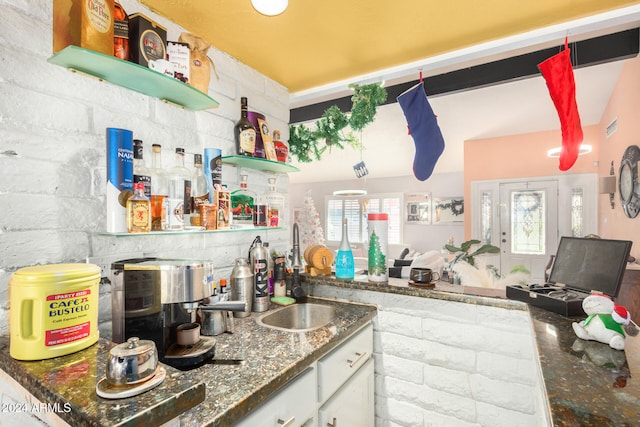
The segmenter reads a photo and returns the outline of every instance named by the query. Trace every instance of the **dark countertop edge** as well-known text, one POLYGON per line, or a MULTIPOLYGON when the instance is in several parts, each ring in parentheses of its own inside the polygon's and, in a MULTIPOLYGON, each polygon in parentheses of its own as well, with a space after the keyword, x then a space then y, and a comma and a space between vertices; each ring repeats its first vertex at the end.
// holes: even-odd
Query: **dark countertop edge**
POLYGON ((333 286, 348 289, 361 290, 421 297, 457 302, 498 307, 509 309, 527 311, 529 305, 517 300, 506 299, 505 291, 457 285, 450 285, 446 282, 438 282, 434 288, 422 288, 409 286, 406 279, 390 279, 389 282, 379 283, 351 280, 337 279, 333 276, 317 276, 301 275, 303 283, 307 283, 314 286, 319 285, 333 286))
POLYGON ((377 308, 373 305, 354 302, 338 301, 327 298, 310 296, 308 300, 325 300, 336 303, 367 306, 372 308, 366 314, 353 323, 336 335, 328 342, 307 355, 307 356, 299 360, 288 369, 279 375, 272 381, 260 388, 253 394, 246 399, 240 401, 235 405, 229 408, 210 422, 201 425, 201 427, 223 427, 239 421, 251 411, 255 409, 279 391, 291 381, 297 377, 317 361, 344 342, 354 334, 370 322, 377 314, 377 308))
MULTIPOLYGON (((97 416, 90 415, 81 407, 51 389, 37 377, 31 374, 23 363, 14 362, 36 363, 40 361, 16 361, 8 355, 8 353, 0 355, 0 368, 4 371, 33 396, 41 402, 62 407, 69 406, 71 410, 56 412, 56 415, 72 426, 95 426, 106 425, 102 419, 97 416)), ((115 425, 128 427, 157 425, 173 420, 185 411, 204 401, 206 388, 204 383, 201 382, 191 386, 169 398, 149 406, 127 418, 123 419, 115 425)), ((96 346, 106 343, 109 348, 116 344, 99 337, 99 341, 86 349, 80 350, 76 354, 96 346)), ((170 370, 174 368, 164 366, 170 370)))

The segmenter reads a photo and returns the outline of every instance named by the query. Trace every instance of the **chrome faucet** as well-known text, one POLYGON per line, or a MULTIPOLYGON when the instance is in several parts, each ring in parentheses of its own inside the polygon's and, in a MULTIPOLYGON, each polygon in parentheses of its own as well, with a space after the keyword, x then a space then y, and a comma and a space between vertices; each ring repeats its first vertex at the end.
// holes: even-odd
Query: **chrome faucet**
POLYGON ((301 302, 298 300, 304 299, 305 297, 304 291, 301 285, 300 278, 300 268, 302 267, 302 263, 300 257, 299 232, 298 224, 294 222, 293 229, 293 238, 292 261, 292 266, 293 274, 291 288, 291 296, 296 299, 296 302, 301 302))

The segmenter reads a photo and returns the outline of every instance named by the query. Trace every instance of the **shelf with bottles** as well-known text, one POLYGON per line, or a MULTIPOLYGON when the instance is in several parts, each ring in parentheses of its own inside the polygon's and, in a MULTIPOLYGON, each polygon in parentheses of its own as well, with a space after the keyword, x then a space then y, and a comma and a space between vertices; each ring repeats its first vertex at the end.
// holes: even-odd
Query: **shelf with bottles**
POLYGON ((230 156, 223 156, 222 159, 223 164, 229 164, 248 168, 256 170, 279 173, 300 172, 298 168, 287 163, 259 158, 236 155, 232 155, 230 156))
POLYGON ((169 103, 192 110, 201 110, 219 107, 219 103, 201 91, 176 79, 131 62, 80 47, 71 45, 58 52, 48 59, 50 63, 64 67, 74 72, 88 75, 92 77, 112 83, 143 94, 157 98, 164 102, 169 103))
POLYGON ((286 227, 279 226, 277 227, 247 227, 210 230, 206 230, 199 227, 180 230, 153 231, 142 233, 133 233, 123 232, 119 233, 97 232, 96 234, 101 236, 118 237, 133 237, 156 236, 194 235, 208 234, 227 233, 252 232, 261 231, 273 231, 286 229, 286 227))

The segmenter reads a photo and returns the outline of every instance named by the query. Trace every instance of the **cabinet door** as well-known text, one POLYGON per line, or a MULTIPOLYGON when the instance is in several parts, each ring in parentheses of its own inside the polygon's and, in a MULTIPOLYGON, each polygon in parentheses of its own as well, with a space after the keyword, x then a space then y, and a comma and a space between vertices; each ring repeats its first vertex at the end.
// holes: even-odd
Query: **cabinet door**
POLYGON ((288 384, 274 396, 269 399, 241 420, 236 426, 241 427, 284 427, 282 426, 297 427, 303 425, 308 420, 313 418, 316 408, 315 397, 316 381, 316 370, 312 367, 288 384))
POLYGON ((358 370, 319 410, 319 427, 372 427, 374 424, 374 367, 373 359, 369 359, 367 363, 358 370))
POLYGON ((369 323, 349 339, 318 362, 318 378, 319 394, 318 392, 319 403, 323 403, 362 366, 370 359, 373 349, 373 328, 371 323, 369 323))

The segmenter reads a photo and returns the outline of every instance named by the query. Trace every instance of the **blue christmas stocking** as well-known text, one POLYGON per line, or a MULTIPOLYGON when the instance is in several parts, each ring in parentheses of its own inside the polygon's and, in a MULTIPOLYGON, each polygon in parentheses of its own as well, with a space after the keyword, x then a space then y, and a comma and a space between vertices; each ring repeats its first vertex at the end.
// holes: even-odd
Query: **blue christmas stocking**
POLYGON ((424 90, 423 82, 420 83, 398 96, 397 100, 402 109, 408 124, 410 133, 414 141, 416 151, 413 164, 413 170, 414 174, 418 180, 424 181, 430 177, 437 162, 444 150, 445 145, 443 137, 437 122, 436 117, 429 103, 424 90))

